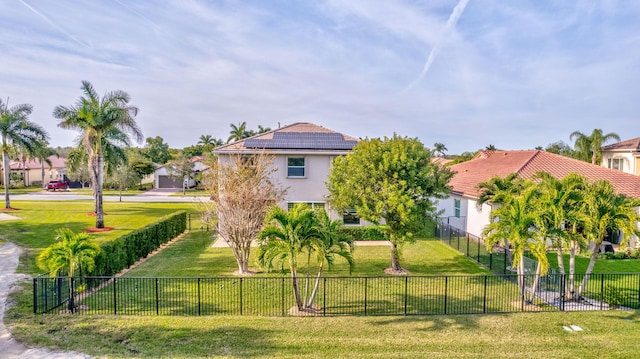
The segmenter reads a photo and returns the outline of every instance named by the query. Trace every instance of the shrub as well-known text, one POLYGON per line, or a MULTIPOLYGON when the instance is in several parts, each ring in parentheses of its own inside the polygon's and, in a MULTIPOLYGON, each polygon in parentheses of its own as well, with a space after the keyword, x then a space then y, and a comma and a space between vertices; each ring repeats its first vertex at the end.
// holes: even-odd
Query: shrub
POLYGON ((381 226, 351 227, 342 227, 341 232, 353 240, 387 240, 389 239, 387 226, 381 226))
POLYGON ((615 309, 623 304, 623 300, 622 295, 619 289, 613 285, 607 284, 604 291, 603 296, 603 301, 609 304, 611 309, 615 309))
POLYGON ((95 268, 91 275, 98 276, 111 276, 130 266, 138 260, 145 257, 163 244, 176 237, 186 230, 187 220, 187 216, 186 211, 181 211, 165 216, 156 222, 122 236, 113 241, 103 244, 101 253, 95 259, 95 268))

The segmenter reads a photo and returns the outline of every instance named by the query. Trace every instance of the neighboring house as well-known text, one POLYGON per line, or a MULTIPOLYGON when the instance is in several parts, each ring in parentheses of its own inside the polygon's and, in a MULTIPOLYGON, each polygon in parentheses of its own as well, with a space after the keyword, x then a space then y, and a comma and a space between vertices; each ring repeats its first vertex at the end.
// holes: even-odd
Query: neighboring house
POLYGON ((17 161, 11 161, 10 166, 11 172, 19 174, 24 177, 25 183, 29 186, 35 183, 40 183, 40 185, 44 185, 51 180, 68 180, 66 176, 66 158, 53 156, 49 156, 48 159, 51 163, 51 166, 44 161, 44 167, 39 160, 30 160, 25 162, 17 161), (41 183, 43 174, 43 168, 44 170, 44 183, 41 183))
MULTIPOLYGON (((154 180, 153 180, 155 188, 183 188, 183 180, 179 179, 175 179, 170 176, 166 168, 167 163, 164 165, 159 165, 153 175, 154 180)), ((192 177, 201 172, 204 172, 210 167, 204 163, 205 157, 203 156, 194 156, 190 160, 193 164, 194 174, 192 177)), ((194 178, 189 178, 187 181, 187 187, 190 188, 195 186, 196 182, 194 178)))
MULTIPOLYGON (((279 183, 286 191, 284 199, 278 205, 285 210, 300 202, 307 203, 316 208, 324 208, 329 210, 326 200, 328 193, 325 183, 328 178, 332 162, 335 157, 348 154, 358 142, 357 138, 342 134, 315 124, 301 122, 290 125, 216 148, 214 152, 220 160, 224 161, 224 156, 240 154, 254 154, 266 152, 274 156, 274 165, 277 169, 274 174, 274 182, 279 183)), ((342 214, 330 211, 331 217, 335 219, 342 218, 345 224, 356 225, 366 224, 355 216, 355 212, 342 214)))
POLYGON ((585 162, 539 150, 524 150, 522 151, 479 151, 473 159, 450 167, 456 173, 449 183, 452 189, 450 197, 439 201, 438 209, 443 211, 441 217, 445 222, 474 236, 481 237, 484 229, 490 222, 491 205, 485 203, 480 208, 476 202, 481 191, 477 187, 479 183, 488 181, 495 176, 504 177, 511 173, 516 173, 523 178, 531 178, 539 171, 545 171, 559 179, 563 178, 570 173, 577 173, 591 180, 607 180, 611 182, 617 192, 635 198, 640 198, 640 177, 605 168, 585 162))
POLYGON ((631 139, 602 147, 602 160, 601 165, 604 167, 636 175, 640 175, 640 138, 631 139))

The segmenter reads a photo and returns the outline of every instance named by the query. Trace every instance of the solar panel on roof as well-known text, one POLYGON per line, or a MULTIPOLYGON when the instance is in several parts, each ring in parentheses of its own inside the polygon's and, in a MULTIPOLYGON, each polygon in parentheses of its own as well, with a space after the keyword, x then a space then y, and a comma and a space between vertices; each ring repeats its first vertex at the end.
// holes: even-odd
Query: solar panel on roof
POLYGON ((345 140, 341 134, 337 133, 323 133, 301 132, 275 132, 272 139, 246 139, 243 146, 246 148, 281 149, 309 149, 332 150, 350 150, 358 143, 354 140, 345 140))

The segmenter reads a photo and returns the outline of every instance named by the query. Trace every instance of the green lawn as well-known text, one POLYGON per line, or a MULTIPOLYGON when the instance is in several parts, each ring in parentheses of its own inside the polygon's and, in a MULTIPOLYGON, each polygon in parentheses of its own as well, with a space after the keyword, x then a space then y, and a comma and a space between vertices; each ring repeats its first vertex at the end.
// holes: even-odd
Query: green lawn
MULTIPOLYGON (((640 272, 640 259, 619 259, 614 260, 602 259, 597 259, 593 272, 596 273, 621 273, 640 272)), ((585 273, 589 262, 589 257, 580 256, 576 256, 576 273, 585 273)), ((549 260, 549 264, 551 268, 558 268, 557 254, 554 252, 549 252, 547 256, 549 260)), ((565 269, 568 274, 569 267, 569 256, 567 253, 563 258, 565 269)))
MULTIPOLYGON (((32 274, 41 272, 35 265, 35 258, 40 251, 54 242, 55 238, 55 232, 58 228, 67 227, 75 231, 82 231, 95 226, 95 217, 90 215, 93 210, 93 201, 72 201, 68 202, 50 201, 12 201, 12 207, 21 209, 14 211, 9 211, 8 214, 22 218, 20 220, 0 221, 0 232, 3 237, 22 247, 26 252, 21 261, 19 271, 32 274)), ((99 243, 112 240, 126 233, 150 223, 165 215, 181 210, 195 211, 197 205, 190 203, 116 203, 106 202, 104 206, 105 216, 105 226, 114 228, 113 231, 91 234, 99 243)))

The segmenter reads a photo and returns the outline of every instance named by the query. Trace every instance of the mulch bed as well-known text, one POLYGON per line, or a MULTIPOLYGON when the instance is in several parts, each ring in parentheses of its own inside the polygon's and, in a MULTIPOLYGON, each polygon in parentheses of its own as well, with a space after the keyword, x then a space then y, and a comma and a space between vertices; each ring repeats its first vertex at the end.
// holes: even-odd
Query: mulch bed
POLYGON ((111 231, 115 229, 114 227, 108 227, 100 228, 92 227, 94 228, 89 228, 84 231, 85 232, 89 233, 106 232, 111 231))
POLYGON ((12 208, 0 208, 0 211, 15 211, 20 210, 19 208, 15 208, 11 207, 12 208))

